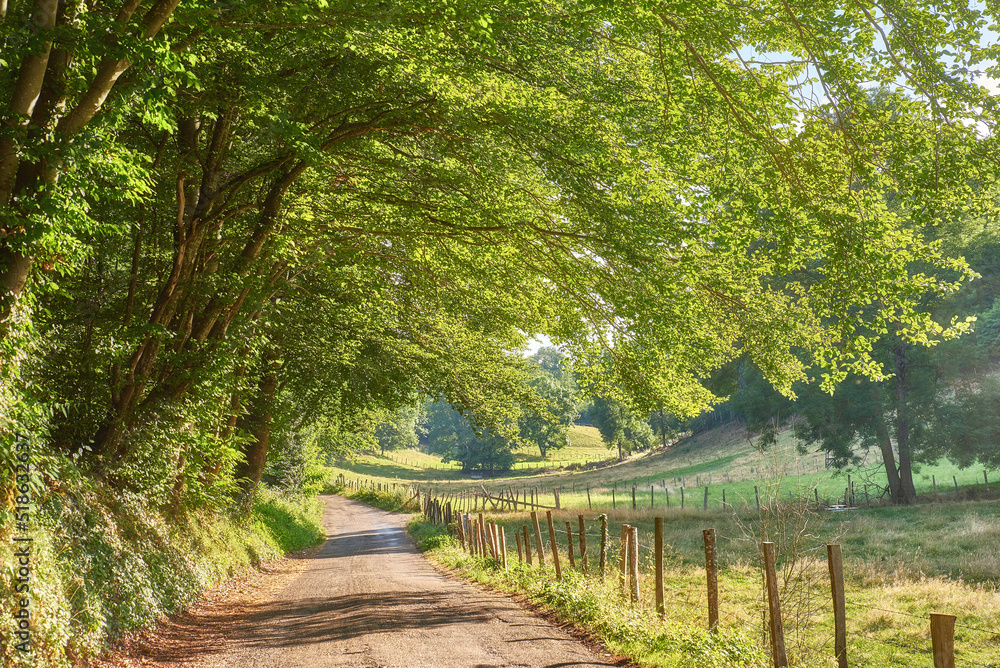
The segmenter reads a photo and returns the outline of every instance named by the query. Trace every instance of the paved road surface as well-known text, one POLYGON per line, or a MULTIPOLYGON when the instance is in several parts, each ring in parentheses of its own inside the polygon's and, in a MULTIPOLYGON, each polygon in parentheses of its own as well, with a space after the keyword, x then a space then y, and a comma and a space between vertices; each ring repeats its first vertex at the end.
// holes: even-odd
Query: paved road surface
POLYGON ((507 599, 441 575, 421 556, 405 533, 406 517, 387 513, 347 499, 324 496, 327 541, 293 578, 252 605, 244 604, 223 613, 190 617, 181 624, 186 641, 174 628, 169 657, 154 657, 168 665, 193 665, 215 668, 323 668, 327 667, 480 668, 507 666, 547 668, 606 666, 619 665, 610 656, 600 656, 553 625, 525 611, 507 599), (196 658, 187 657, 185 647, 192 647, 196 658))

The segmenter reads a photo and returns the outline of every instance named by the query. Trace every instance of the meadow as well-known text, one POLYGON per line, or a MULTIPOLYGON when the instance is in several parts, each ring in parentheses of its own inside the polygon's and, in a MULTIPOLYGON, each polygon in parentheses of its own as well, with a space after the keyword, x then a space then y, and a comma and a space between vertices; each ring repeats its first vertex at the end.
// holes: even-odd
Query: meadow
MULTIPOLYGON (((624 603, 614 577, 602 582, 565 569, 563 582, 554 583, 551 568, 541 571, 518 564, 513 534, 531 524, 528 512, 486 512, 487 518, 505 525, 511 556, 508 570, 462 551, 453 537, 441 537, 428 552, 432 559, 492 586, 520 592, 605 640, 610 648, 648 666, 768 666, 765 606, 761 572, 760 541, 773 540, 778 550, 786 639, 793 665, 834 666, 832 617, 825 544, 840 543, 844 554, 850 666, 931 666, 928 614, 938 612, 956 615, 955 647, 958 665, 1000 667, 1000 484, 989 483, 982 471, 960 470, 948 461, 922 468, 916 477, 921 503, 895 508, 878 499, 876 489, 885 482, 874 464, 840 472, 827 468, 822 454, 800 454, 789 434, 783 434, 774 448, 760 453, 737 427, 720 428, 682 441, 668 448, 614 463, 592 429, 575 427, 572 449, 553 453, 544 475, 515 471, 501 479, 471 480, 457 471, 434 470, 434 459, 409 453, 392 454, 416 464, 407 469, 395 462, 371 456, 340 464, 336 472, 372 483, 416 484, 423 492, 455 498, 464 491, 510 489, 522 494, 535 489, 542 505, 554 506, 553 490, 560 490, 560 510, 553 510, 557 541, 566 560, 566 521, 571 524, 579 570, 578 526, 582 514, 586 528, 590 574, 596 573, 601 513, 609 520, 609 571, 616 569, 621 524, 639 527, 641 590, 639 607, 624 603), (707 634, 703 529, 717 530, 722 634, 707 634), (653 610, 652 538, 654 517, 665 519, 667 616, 661 621, 653 610), (849 475, 854 486, 854 509, 830 510, 829 505, 842 499, 849 475), (632 508, 632 487, 636 487, 636 507, 632 508), (680 507, 681 488, 685 493, 685 508, 680 507)), ((544 513, 541 508, 544 545, 550 549, 544 513)), ((417 531, 439 530, 423 523, 417 531)))
MULTIPOLYGON (((883 497, 887 479, 875 452, 859 454, 863 464, 842 471, 827 467, 824 453, 801 454, 790 431, 781 432, 775 446, 761 452, 740 426, 728 425, 705 432, 619 462, 603 444, 595 427, 573 426, 569 435, 570 445, 543 458, 536 451, 516 453, 515 470, 495 478, 473 479, 456 464, 442 461, 438 456, 411 450, 379 454, 363 454, 333 463, 331 474, 386 483, 416 483, 439 494, 508 489, 546 496, 541 505, 554 505, 553 491, 559 491, 561 507, 594 510, 631 508, 632 487, 636 489, 636 508, 704 507, 706 487, 709 508, 722 508, 724 492, 727 506, 756 507, 759 495, 779 493, 790 499, 804 499, 805 495, 828 506, 842 501, 848 484, 852 485, 855 505, 874 505, 883 497)), ((934 464, 914 466, 916 492, 926 499, 951 499, 1000 498, 1000 476, 991 484, 988 473, 980 469, 962 469, 946 460, 934 464)))

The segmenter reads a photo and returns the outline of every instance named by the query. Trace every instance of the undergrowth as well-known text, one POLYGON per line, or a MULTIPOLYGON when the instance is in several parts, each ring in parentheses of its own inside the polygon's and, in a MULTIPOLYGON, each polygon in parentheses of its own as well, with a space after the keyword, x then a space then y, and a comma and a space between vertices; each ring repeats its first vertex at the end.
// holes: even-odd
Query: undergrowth
POLYGON ((6 611, 16 610, 23 595, 15 593, 14 543, 7 535, 0 545, 0 559, 4 567, 0 582, 0 656, 4 667, 66 668, 85 658, 96 656, 122 632, 143 627, 190 604, 203 590, 248 568, 323 540, 319 502, 314 498, 289 498, 261 486, 252 512, 247 517, 233 518, 222 512, 196 511, 174 515, 151 507, 142 495, 114 492, 95 484, 79 483, 47 492, 39 497, 31 537, 30 625, 32 652, 16 650, 15 621, 6 611))

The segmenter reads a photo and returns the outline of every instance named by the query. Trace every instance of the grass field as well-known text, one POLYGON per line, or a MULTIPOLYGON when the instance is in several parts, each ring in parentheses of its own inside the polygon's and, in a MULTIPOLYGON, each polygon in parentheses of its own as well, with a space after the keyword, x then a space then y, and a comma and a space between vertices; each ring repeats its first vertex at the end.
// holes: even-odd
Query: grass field
MULTIPOLYGON (((839 542, 844 552, 850 665, 896 668, 930 666, 929 616, 932 612, 956 615, 956 665, 1000 667, 1000 501, 930 503, 906 508, 881 507, 847 512, 803 511, 802 506, 774 505, 757 512, 619 510, 609 513, 609 583, 574 580, 559 586, 575 588, 550 601, 553 586, 529 585, 533 578, 506 573, 453 547, 438 549, 433 557, 500 587, 533 589, 546 603, 563 606, 567 619, 584 622, 616 618, 625 604, 615 590, 621 524, 639 527, 640 563, 640 621, 630 617, 621 621, 626 628, 606 629, 611 647, 649 666, 767 666, 763 653, 746 652, 746 641, 759 650, 767 647, 759 544, 766 539, 777 544, 781 602, 792 666, 833 666, 833 627, 825 544, 839 542), (707 603, 702 529, 715 528, 718 541, 721 623, 727 633, 720 642, 733 642, 733 646, 715 647, 703 636, 688 637, 691 629, 705 630, 707 603), (667 623, 661 623, 653 612, 653 515, 665 516, 667 623), (619 640, 635 623, 647 628, 647 642, 619 640), (696 662, 688 650, 691 642, 700 648, 696 662), (596 610, 580 609, 584 604, 598 606, 596 610)), ((581 571, 577 511, 554 511, 553 516, 563 569, 568 572, 566 521, 570 521, 577 567, 581 571)), ((535 544, 528 513, 493 514, 491 519, 506 526, 512 564, 517 564, 513 535, 526 527, 535 544)), ((599 519, 592 513, 584 513, 589 572, 596 573, 601 536, 599 519)), ((547 563, 551 566, 550 541, 543 515, 541 532, 547 563)))
MULTIPOLYGON (((664 575, 666 617, 662 622, 654 610, 654 586, 648 550, 641 551, 640 604, 628 604, 620 593, 616 571, 619 541, 614 537, 621 518, 645 525, 640 517, 612 518, 608 579, 596 577, 597 558, 588 559, 590 578, 581 576, 578 550, 576 570, 566 564, 566 533, 558 531, 564 581, 555 583, 549 555, 547 569, 540 574, 536 552, 533 569, 520 564, 511 544, 510 569, 506 572, 486 560, 469 557, 450 541, 431 552, 432 558, 493 586, 524 593, 602 638, 611 648, 645 665, 709 668, 770 666, 761 570, 755 555, 728 561, 719 569, 720 634, 707 631, 707 597, 703 564, 669 550, 664 575)), ((849 574, 846 589, 849 665, 854 667, 907 668, 932 665, 928 615, 935 611, 956 615, 955 653, 958 666, 1000 667, 1000 599, 994 586, 906 572, 888 573, 852 558, 844 564, 849 574)), ((792 666, 836 667, 833 655, 833 621, 825 559, 809 550, 793 559, 787 554, 778 565, 785 638, 792 666)), ((596 554, 600 535, 588 531, 588 554, 596 554)), ((686 518, 693 536, 700 536, 701 518, 686 518)), ((515 531, 524 518, 507 518, 508 535, 515 531)), ((641 534, 640 545, 649 546, 649 535, 641 534)), ((722 542, 719 550, 730 553, 733 546, 722 542)))
MULTIPOLYGON (((622 627, 596 629, 612 648, 651 666, 764 666, 759 649, 766 646, 759 544, 764 539, 776 542, 783 574, 782 593, 794 666, 832 666, 832 631, 825 545, 833 541, 842 545, 846 574, 851 666, 895 667, 931 666, 928 615, 936 611, 957 616, 955 644, 958 665, 1000 667, 1000 474, 987 490, 982 471, 961 470, 948 462, 922 468, 915 479, 922 502, 910 507, 892 507, 873 498, 885 479, 876 462, 844 473, 826 469, 823 454, 800 455, 787 432, 769 452, 759 452, 738 427, 725 427, 681 441, 671 447, 614 463, 592 429, 575 428, 572 447, 552 455, 543 474, 519 470, 502 478, 472 481, 458 471, 433 470, 434 460, 422 454, 396 453, 406 465, 375 457, 363 457, 336 470, 348 477, 368 476, 372 481, 418 484, 422 490, 455 495, 465 490, 510 488, 520 493, 536 492, 541 503, 554 506, 553 490, 560 490, 561 510, 554 511, 557 541, 566 550, 565 522, 570 520, 575 534, 580 513, 584 515, 592 572, 600 537, 597 515, 607 514, 612 539, 610 567, 615 567, 621 523, 638 526, 646 574, 642 576, 643 601, 652 597, 651 556, 653 517, 664 516, 668 559, 668 621, 650 620, 651 610, 623 617, 621 600, 609 585, 571 580, 554 589, 549 577, 501 572, 441 542, 433 557, 496 586, 524 591, 577 623, 616 618, 622 627), (714 527, 717 534, 725 642, 690 633, 705 626, 704 548, 701 530, 714 527), (825 504, 842 498, 850 474, 858 508, 836 512, 825 509, 825 504), (599 467, 581 471, 583 462, 597 462, 599 467), (937 482, 939 502, 934 501, 932 480, 937 482), (557 457, 567 458, 561 469, 553 465, 557 457)), ((492 514, 506 526, 511 550, 515 531, 530 523, 526 511, 492 514)))
MULTIPOLYGON (((336 463, 331 472, 381 482, 414 482, 443 493, 478 490, 481 485, 492 491, 509 487, 522 494, 534 491, 545 505, 554 505, 553 490, 559 490, 561 506, 592 509, 618 509, 632 506, 632 487, 636 487, 636 507, 704 507, 707 487, 709 508, 722 508, 723 494, 728 505, 756 507, 756 498, 767 489, 789 498, 809 497, 829 504, 842 500, 849 481, 853 484, 855 504, 866 505, 883 495, 887 479, 874 451, 868 455, 863 465, 844 471, 827 469, 823 453, 799 454, 790 431, 780 433, 777 444, 764 453, 756 449, 740 426, 721 427, 683 440, 667 448, 644 453, 621 462, 615 461, 593 427, 574 426, 569 433, 570 445, 542 459, 537 452, 518 452, 515 469, 502 477, 475 481, 455 464, 444 464, 439 457, 416 451, 393 452, 386 455, 360 455, 353 460, 336 463)), ((935 465, 917 467, 914 480, 919 495, 933 499, 935 486, 941 499, 978 497, 1000 494, 1000 474, 988 491, 982 469, 961 469, 946 460, 935 465)))

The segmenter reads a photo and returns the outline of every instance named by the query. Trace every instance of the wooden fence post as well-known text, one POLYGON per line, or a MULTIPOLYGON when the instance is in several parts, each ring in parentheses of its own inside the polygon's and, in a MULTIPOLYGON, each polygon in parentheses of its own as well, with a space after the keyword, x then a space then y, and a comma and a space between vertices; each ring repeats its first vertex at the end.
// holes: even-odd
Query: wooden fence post
POLYGON ((565 521, 566 526, 568 550, 568 557, 570 568, 575 570, 576 565, 574 556, 572 526, 570 521, 565 521))
POLYGON ((953 475, 953 480, 956 492, 956 496, 960 495, 959 494, 959 487, 958 485, 956 476, 953 475))
POLYGON ((587 490, 588 509, 592 511, 592 505, 591 500, 590 489, 588 485, 587 490))
POLYGON ((600 517, 601 525, 601 545, 599 559, 600 576, 602 581, 606 579, 607 569, 607 554, 609 538, 607 519, 607 515, 603 513, 600 517))
POLYGON ((523 552, 521 541, 521 532, 516 530, 515 534, 516 544, 518 553, 518 557, 519 563, 524 563, 523 552))
POLYGON ((537 550, 538 559, 540 568, 544 568, 545 565, 544 550, 537 513, 537 511, 532 511, 531 516, 532 524, 535 535, 535 543, 537 550))
POLYGON ((682 484, 681 490, 680 488, 681 504, 681 509, 683 510, 685 506, 685 489, 682 484))
POLYGON ((775 668, 782 668, 788 666, 784 642, 776 571, 774 542, 762 542, 769 613, 770 642, 772 651, 772 657, 775 668))
POLYGON ((835 626, 834 649, 839 668, 847 668, 846 613, 842 556, 841 546, 837 544, 827 544, 829 574, 830 575, 835 626))
POLYGON ((639 604, 639 583, 638 579, 639 575, 638 554, 638 527, 630 527, 629 540, 630 583, 630 599, 635 604, 639 604))
POLYGON ((632 487, 632 506, 633 510, 637 510, 636 499, 636 487, 634 484, 632 487))
POLYGON ((504 525, 498 525, 499 532, 498 536, 502 567, 504 570, 508 570, 507 555, 507 547, 505 537, 504 525))
POLYGON ((579 546, 580 554, 581 570, 585 575, 588 571, 587 552, 585 526, 585 520, 583 515, 578 515, 579 529, 579 546))
POLYGON ((932 647, 934 664, 934 668, 955 668, 954 649, 954 629, 956 617, 952 615, 931 613, 930 618, 932 647))
POLYGON ((708 610, 709 630, 713 632, 717 630, 719 619, 718 578, 718 559, 716 547, 716 533, 714 528, 703 530, 703 535, 706 564, 706 576, 708 600, 708 610))
POLYGON ((621 529, 619 559, 619 582, 623 597, 627 592, 627 571, 628 549, 628 540, 630 532, 630 528, 628 524, 623 524, 621 529))
POLYGON ((525 552, 526 562, 528 566, 532 566, 532 557, 530 535, 528 526, 524 524, 523 529, 524 548, 525 552))
POLYGON ((652 484, 650 487, 650 508, 653 509, 654 507, 655 500, 654 493, 654 487, 652 484))
POLYGON ((561 580, 561 570, 555 533, 552 516, 552 511, 547 511, 547 520, 552 554, 557 580, 561 580))
POLYGON ((708 508, 708 502, 709 488, 707 485, 704 489, 704 501, 703 508, 706 512, 708 508))
POLYGON ((656 609, 661 619, 665 619, 665 604, 663 574, 663 543, 664 517, 655 517, 654 521, 655 585, 656 609))

